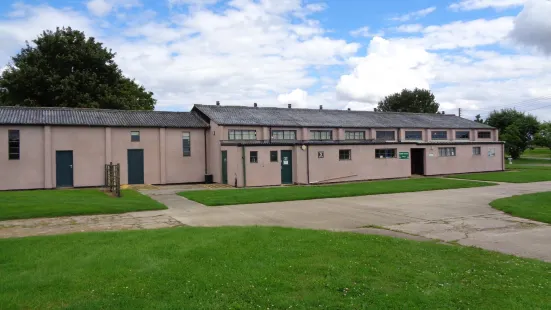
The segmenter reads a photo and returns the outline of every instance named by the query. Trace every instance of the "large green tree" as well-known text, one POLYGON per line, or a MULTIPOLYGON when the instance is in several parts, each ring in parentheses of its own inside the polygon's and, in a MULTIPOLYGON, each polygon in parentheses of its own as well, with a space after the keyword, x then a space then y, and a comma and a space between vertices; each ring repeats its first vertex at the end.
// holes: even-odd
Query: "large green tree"
POLYGON ((377 110, 384 112, 405 112, 428 113, 437 113, 440 105, 435 101, 435 97, 430 90, 416 88, 412 90, 405 89, 398 93, 387 96, 382 100, 378 104, 377 110))
POLYGON ((112 109, 124 109, 153 110, 156 102, 152 92, 146 91, 144 87, 123 75, 114 60, 115 54, 104 47, 92 37, 87 38, 83 32, 69 28, 57 28, 56 31, 45 31, 29 44, 29 43, 15 56, 0 77, 0 105, 12 105, 46 107, 103 108, 112 109))
POLYGON ((501 134, 501 140, 505 141, 507 148, 512 150, 509 154, 516 159, 532 144, 535 136, 539 129, 539 123, 534 116, 517 111, 514 109, 503 109, 500 111, 492 111, 485 121, 486 124, 498 128, 501 134))

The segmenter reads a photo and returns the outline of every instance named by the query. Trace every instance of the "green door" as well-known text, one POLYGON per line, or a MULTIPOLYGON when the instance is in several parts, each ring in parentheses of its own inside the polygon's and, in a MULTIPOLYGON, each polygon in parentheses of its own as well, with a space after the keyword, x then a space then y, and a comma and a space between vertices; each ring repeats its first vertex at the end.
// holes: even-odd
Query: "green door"
POLYGON ((144 184, 144 158, 143 149, 128 149, 128 184, 144 184))
POLYGON ((284 184, 292 184, 293 182, 292 171, 293 171, 292 164, 292 151, 288 150, 282 150, 281 153, 281 183, 284 184))
POLYGON ((56 151, 56 187, 73 187, 73 151, 56 151))
POLYGON ((227 151, 222 151, 222 183, 224 184, 228 184, 227 167, 227 151))

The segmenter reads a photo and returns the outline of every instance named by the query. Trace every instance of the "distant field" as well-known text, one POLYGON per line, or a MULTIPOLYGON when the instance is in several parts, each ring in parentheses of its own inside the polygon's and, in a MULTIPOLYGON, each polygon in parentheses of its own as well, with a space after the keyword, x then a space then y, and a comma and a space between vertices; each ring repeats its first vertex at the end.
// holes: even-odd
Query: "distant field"
POLYGON ((529 149, 524 152, 521 157, 527 157, 544 158, 551 159, 551 149, 547 148, 536 148, 532 150, 529 149))

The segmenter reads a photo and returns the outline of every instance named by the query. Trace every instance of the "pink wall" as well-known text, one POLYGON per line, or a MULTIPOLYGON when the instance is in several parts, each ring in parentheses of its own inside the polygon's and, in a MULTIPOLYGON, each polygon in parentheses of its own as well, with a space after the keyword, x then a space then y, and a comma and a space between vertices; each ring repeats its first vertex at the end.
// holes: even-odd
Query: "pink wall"
POLYGON ((204 139, 205 131, 202 129, 175 129, 167 128, 165 133, 166 137, 166 151, 165 156, 166 170, 166 181, 163 183, 180 183, 203 182, 205 171, 205 154, 204 139), (182 132, 189 132, 191 141, 191 156, 183 156, 182 132))
MULTIPOLYGON (((281 185, 281 150, 293 150, 293 147, 289 146, 290 147, 245 147, 245 158, 247 178, 247 186, 256 186, 281 185), (250 163, 250 151, 258 151, 258 163, 250 163), (278 151, 278 161, 274 162, 270 162, 270 151, 278 151)), ((293 169, 297 166, 296 162, 293 160, 293 169)))
POLYGON ((405 151, 409 151, 410 146, 404 145, 333 145, 329 146, 310 146, 310 183, 325 182, 336 182, 362 180, 409 177, 411 173, 410 160, 401 160, 397 158, 387 159, 383 159, 375 158, 375 149, 390 148, 395 148, 398 152, 405 151), (351 149, 351 160, 339 160, 339 149, 351 149), (318 158, 318 151, 324 151, 324 158, 318 158))
POLYGON ((128 184, 128 169, 127 154, 128 149, 144 149, 144 182, 147 184, 157 184, 161 183, 160 166, 160 156, 159 149, 160 145, 159 128, 111 128, 112 140, 112 162, 121 164, 121 184, 128 184), (140 131, 140 142, 131 142, 130 131, 140 131))
POLYGON ((55 126, 0 126, 0 145, 7 146, 0 149, 0 170, 2 174, 0 181, 0 190, 42 188, 54 188, 56 184, 56 151, 73 151, 73 183, 75 187, 100 186, 104 185, 104 165, 110 162, 121 164, 121 183, 125 185, 128 181, 127 149, 144 149, 144 176, 146 184, 204 182, 205 156, 204 129, 129 128, 81 127, 55 126), (20 160, 8 160, 8 129, 20 129, 20 160), (182 135, 184 131, 191 133, 191 156, 183 157, 182 135), (140 142, 130 142, 130 131, 140 131, 140 142))
POLYGON ((15 189, 26 189, 43 188, 45 181, 44 169, 45 165, 44 146, 44 127, 14 126, 0 126, 0 190, 15 189), (8 130, 11 129, 20 131, 20 160, 8 160, 8 130))
POLYGON ((52 180, 52 184, 55 188, 56 182, 56 151, 63 151, 65 150, 73 152, 73 178, 75 187, 98 186, 105 182, 104 172, 105 156, 105 128, 99 127, 63 127, 57 126, 51 128, 51 145, 52 171, 51 176, 52 180))
POLYGON ((435 175, 459 173, 494 171, 503 170, 503 146, 500 144, 484 144, 482 145, 466 145, 426 146, 425 154, 426 158, 425 171, 426 175, 435 175), (456 156, 444 157, 439 157, 438 147, 456 147, 456 156), (477 147, 481 147, 481 155, 473 155, 472 152, 473 147, 477 147), (495 149, 495 156, 489 157, 487 152, 491 149, 495 149))
MULTIPOLYGON (((233 186, 237 183, 238 188, 243 186, 242 152, 241 147, 235 146, 225 146, 221 149, 227 151, 227 166, 228 184, 233 186)), ((220 172, 221 170, 221 156, 220 158, 220 172)), ((220 183, 221 181, 221 173, 219 173, 220 177, 220 183)))

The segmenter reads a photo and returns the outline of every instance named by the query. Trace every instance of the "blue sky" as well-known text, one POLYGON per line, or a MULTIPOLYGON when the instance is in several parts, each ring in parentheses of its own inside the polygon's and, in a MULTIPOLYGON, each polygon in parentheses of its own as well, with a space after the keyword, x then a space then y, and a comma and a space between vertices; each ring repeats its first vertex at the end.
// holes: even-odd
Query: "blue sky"
POLYGON ((453 0, 449 1, 413 0, 370 1, 366 0, 164 0, 157 1, 137 0, 44 0, 4 2, 0 9, 0 69, 23 45, 25 40, 33 40, 43 29, 53 29, 57 26, 70 26, 95 37, 117 53, 116 60, 123 72, 154 92, 160 110, 187 110, 195 103, 209 104, 219 100, 224 104, 280 106, 316 107, 321 104, 328 108, 372 109, 381 98, 404 88, 431 88, 446 113, 455 113, 462 107, 464 116, 471 117, 479 113, 485 116, 494 108, 513 107, 536 114, 541 119, 551 120, 551 21, 551 2, 546 0, 453 0))

